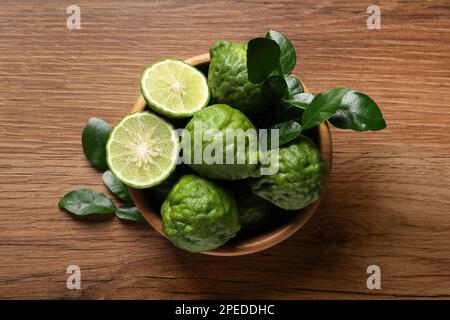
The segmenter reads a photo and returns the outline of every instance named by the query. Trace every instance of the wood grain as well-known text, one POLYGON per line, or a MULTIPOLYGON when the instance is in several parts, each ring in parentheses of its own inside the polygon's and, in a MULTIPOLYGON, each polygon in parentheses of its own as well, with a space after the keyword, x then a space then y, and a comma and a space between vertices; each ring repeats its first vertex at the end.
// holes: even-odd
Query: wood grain
POLYGON ((450 298, 450 6, 448 1, 241 1, 105 1, 76 1, 81 9, 81 30, 66 29, 66 4, 49 1, 0 1, 0 298, 87 298, 91 299, 258 298, 272 299, 352 298, 450 298), (302 230, 280 245, 258 254, 234 258, 194 255, 178 250, 148 226, 122 223, 114 219, 100 221, 80 220, 58 210, 57 201, 68 190, 86 186, 105 192, 100 175, 85 159, 80 144, 82 128, 89 117, 96 116, 114 124, 129 110, 138 94, 138 79, 144 66, 164 57, 184 58, 205 52, 216 39, 245 40, 264 33, 269 28, 282 31, 291 39, 300 56, 296 71, 313 92, 336 86, 347 86, 370 94, 383 109, 389 127, 381 132, 361 134, 333 129, 334 165, 327 193, 318 211, 302 230), (371 291, 366 288, 366 267, 373 264, 380 265, 382 272, 382 289, 371 291), (82 290, 67 290, 66 285, 66 267, 73 263, 82 269, 82 290), (382 30, 367 30, 368 4, 379 4, 382 12, 382 30))

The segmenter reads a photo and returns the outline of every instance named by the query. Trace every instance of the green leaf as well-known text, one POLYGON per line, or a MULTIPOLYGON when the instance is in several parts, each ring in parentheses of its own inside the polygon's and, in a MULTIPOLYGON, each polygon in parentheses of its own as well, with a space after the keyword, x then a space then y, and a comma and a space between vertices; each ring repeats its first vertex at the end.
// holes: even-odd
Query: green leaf
POLYGON ((310 93, 300 93, 295 95, 289 99, 282 99, 281 104, 279 104, 278 109, 275 115, 273 123, 284 122, 294 120, 301 122, 302 117, 304 110, 309 107, 314 97, 314 95, 310 93))
POLYGON ((290 41, 281 33, 273 30, 271 30, 266 34, 266 38, 273 40, 277 43, 280 48, 280 58, 279 58, 281 69, 283 75, 287 75, 291 73, 294 68, 296 64, 296 55, 295 50, 292 45, 290 41))
POLYGON ((366 95, 357 91, 351 90, 345 94, 337 110, 336 114, 330 118, 330 122, 335 126, 342 129, 351 129, 357 131, 363 131, 372 130, 374 131, 383 129, 386 127, 386 123, 380 110, 376 102, 366 95))
MULTIPOLYGON (((272 126, 268 129, 278 129, 279 131, 279 147, 298 137, 300 134, 302 130, 301 126, 298 122, 294 121, 286 121, 288 122, 279 123, 272 126)), ((270 149, 271 146, 271 138, 270 140, 271 135, 269 135, 268 144, 267 144, 270 149)))
POLYGON ((108 170, 104 172, 103 177, 103 181, 107 188, 116 196, 121 200, 124 202, 129 203, 133 203, 133 202, 129 193, 127 186, 120 181, 110 170, 108 170))
POLYGON ((300 93, 291 97, 291 99, 287 99, 283 100, 283 102, 291 106, 305 110, 306 109, 310 106, 315 96, 313 94, 309 93, 300 93))
POLYGON ((303 93, 304 92, 304 88, 301 82, 294 76, 288 76, 284 78, 286 82, 288 87, 288 97, 291 97, 297 94, 303 93))
POLYGON ((310 129, 327 120, 335 114, 345 94, 351 90, 344 88, 335 88, 330 90, 323 92, 316 96, 312 101, 310 105, 305 111, 302 116, 302 124, 303 130, 310 129))
POLYGON ((97 118, 91 118, 84 127, 82 135, 82 142, 83 150, 87 158, 94 166, 103 171, 108 169, 106 158, 106 144, 109 136, 112 130, 112 128, 109 124, 102 120, 97 118))
POLYGON ((76 215, 83 216, 93 214, 106 214, 113 213, 116 208, 114 204, 111 200, 101 193, 94 190, 88 189, 77 189, 79 190, 74 190, 66 194, 59 202, 59 208, 67 210, 67 211, 76 215))
POLYGON ((118 208, 115 212, 116 216, 122 220, 125 220, 139 222, 143 222, 147 221, 145 219, 136 207, 126 207, 125 206, 118 208))
POLYGON ((280 101, 287 93, 287 86, 286 82, 284 78, 280 76, 271 76, 265 80, 261 88, 262 95, 265 101, 269 101, 272 103, 280 101))
POLYGON ((304 110, 296 107, 291 106, 285 107, 283 106, 273 117, 269 123, 273 123, 271 124, 285 122, 294 120, 300 123, 304 110))
POLYGON ((247 60, 248 78, 250 82, 255 83, 259 83, 263 82, 266 78, 280 67, 280 48, 276 42, 272 40, 264 38, 255 38, 248 41, 247 54, 247 60))

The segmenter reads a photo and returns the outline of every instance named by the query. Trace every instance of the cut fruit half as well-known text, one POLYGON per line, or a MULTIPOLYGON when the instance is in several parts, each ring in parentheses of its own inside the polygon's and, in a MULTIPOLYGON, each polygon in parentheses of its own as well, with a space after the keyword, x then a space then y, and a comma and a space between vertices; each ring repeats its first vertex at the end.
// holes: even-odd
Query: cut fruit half
POLYGON ((167 59, 156 63, 146 69, 142 75, 140 84, 142 95, 153 110, 166 116, 174 118, 181 118, 190 117, 208 104, 210 96, 206 78, 204 74, 194 67, 181 61, 171 59, 167 59))
POLYGON ((144 111, 128 115, 114 128, 109 138, 106 146, 107 160, 110 170, 126 185, 136 188, 147 188, 157 185, 165 180, 175 168, 177 162, 179 151, 179 138, 172 126, 159 117, 149 112, 144 111))

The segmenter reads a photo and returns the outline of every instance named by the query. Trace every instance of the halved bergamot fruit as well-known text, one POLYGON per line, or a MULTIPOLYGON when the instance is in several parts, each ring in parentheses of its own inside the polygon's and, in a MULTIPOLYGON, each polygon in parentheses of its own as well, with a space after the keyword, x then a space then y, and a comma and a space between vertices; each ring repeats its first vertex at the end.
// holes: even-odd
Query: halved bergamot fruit
POLYGON ((159 113, 172 118, 183 118, 190 117, 208 104, 210 96, 206 78, 199 70, 192 66, 181 61, 171 59, 167 59, 156 63, 146 69, 142 75, 140 84, 142 95, 152 109, 159 113))
POLYGON ((106 146, 107 160, 110 170, 124 183, 129 186, 136 188, 148 188, 159 184, 166 179, 175 168, 179 152, 179 141, 177 133, 172 126, 159 117, 149 112, 145 111, 128 115, 114 128, 109 138, 106 146))

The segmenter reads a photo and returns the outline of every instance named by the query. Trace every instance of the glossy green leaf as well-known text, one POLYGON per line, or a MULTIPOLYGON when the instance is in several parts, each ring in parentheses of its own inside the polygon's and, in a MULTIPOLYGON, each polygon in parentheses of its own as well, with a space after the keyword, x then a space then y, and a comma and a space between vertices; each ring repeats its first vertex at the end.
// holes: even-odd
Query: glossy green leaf
POLYGON ((278 123, 285 122, 293 120, 301 122, 302 117, 304 110, 308 108, 310 104, 314 97, 314 95, 309 93, 301 93, 295 95, 289 99, 282 99, 274 116, 274 123, 278 123))
POLYGON ((376 130, 380 130, 385 128, 386 124, 381 112, 376 103, 368 96, 359 92, 345 88, 334 88, 318 95, 314 98, 310 105, 303 114, 302 119, 302 125, 305 130, 313 127, 324 121, 329 119, 332 124, 339 128, 350 129, 357 131, 376 130))
POLYGON ((304 112, 302 116, 302 124, 303 130, 310 129, 327 120, 335 114, 345 94, 351 90, 344 88, 335 88, 330 90, 323 92, 316 96, 315 96, 310 105, 304 112))
POLYGON ((112 130, 112 128, 109 124, 102 120, 97 118, 91 118, 84 127, 82 135, 82 142, 83 150, 87 158, 94 166, 103 171, 108 169, 106 158, 106 144, 109 136, 112 130))
POLYGON ((67 211, 76 215, 83 216, 93 214, 105 214, 114 213, 116 208, 114 204, 111 200, 101 193, 94 190, 88 189, 77 189, 79 190, 74 190, 66 194, 59 202, 59 208, 67 210, 67 211))
POLYGON ((301 82, 294 76, 288 76, 284 78, 287 84, 288 90, 288 97, 291 97, 297 94, 303 93, 304 92, 304 88, 301 82))
POLYGON ((335 126, 342 129, 351 129, 357 131, 373 130, 374 131, 383 129, 386 127, 386 123, 380 110, 375 101, 365 94, 353 90, 346 93, 337 109, 335 115, 330 118, 330 122, 335 126))
MULTIPOLYGON (((279 123, 272 126, 268 129, 278 129, 279 131, 279 147, 298 137, 300 134, 302 130, 301 126, 298 122, 294 121, 286 121, 288 122, 279 123)), ((272 144, 270 139, 271 135, 269 135, 268 144, 269 148, 270 148, 272 144)))
POLYGON ((147 221, 145 219, 136 207, 124 207, 126 206, 118 208, 115 212, 116 216, 122 220, 125 220, 139 222, 143 222, 147 221))
POLYGON ((272 30, 271 30, 266 34, 266 38, 273 40, 277 43, 280 49, 280 58, 279 58, 281 69, 283 75, 287 75, 291 73, 294 68, 296 64, 296 55, 295 50, 291 43, 282 33, 272 30))
POLYGON ((248 78, 251 83, 261 83, 272 73, 280 68, 280 48, 276 42, 272 40, 264 38, 255 38, 248 41, 247 54, 247 60, 248 78))
POLYGON ((279 111, 275 113, 275 114, 269 123, 280 123, 294 120, 300 123, 301 121, 302 115, 304 111, 303 109, 295 107, 289 105, 289 106, 285 107, 281 107, 279 111))
POLYGON ((129 192, 127 186, 120 181, 110 170, 108 170, 104 172, 103 177, 103 181, 107 188, 116 196, 121 200, 124 202, 129 203, 133 203, 129 192))
POLYGON ((279 101, 286 95, 287 91, 287 86, 286 82, 284 78, 280 76, 271 76, 265 80, 261 89, 262 95, 265 101, 269 101, 272 103, 279 101))
POLYGON ((309 93, 300 93, 291 97, 291 99, 285 99, 284 102, 285 103, 291 106, 305 110, 306 109, 310 106, 315 96, 313 94, 309 93))

